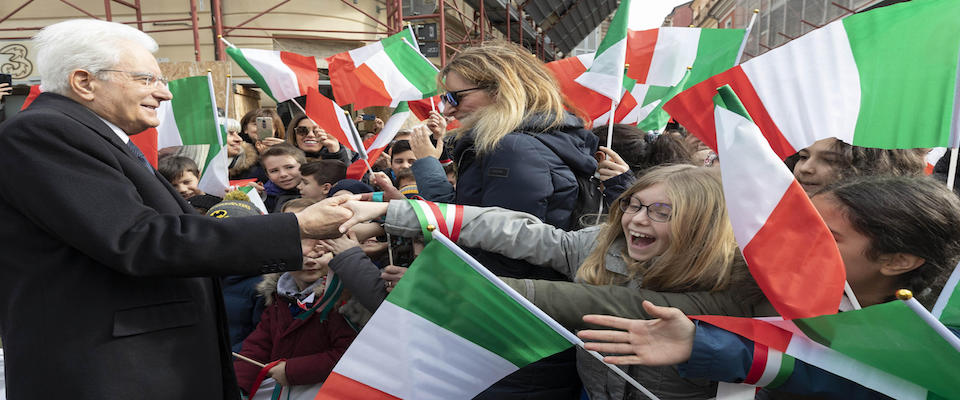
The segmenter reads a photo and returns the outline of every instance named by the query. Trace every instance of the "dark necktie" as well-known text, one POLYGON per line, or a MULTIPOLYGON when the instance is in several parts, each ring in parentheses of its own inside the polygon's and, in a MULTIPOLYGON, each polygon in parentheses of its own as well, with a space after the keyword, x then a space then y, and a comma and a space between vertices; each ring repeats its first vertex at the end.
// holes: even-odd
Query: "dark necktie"
POLYGON ((132 140, 127 142, 127 145, 134 154, 138 160, 140 160, 147 169, 152 173, 154 169, 140 149, 136 146, 132 140))

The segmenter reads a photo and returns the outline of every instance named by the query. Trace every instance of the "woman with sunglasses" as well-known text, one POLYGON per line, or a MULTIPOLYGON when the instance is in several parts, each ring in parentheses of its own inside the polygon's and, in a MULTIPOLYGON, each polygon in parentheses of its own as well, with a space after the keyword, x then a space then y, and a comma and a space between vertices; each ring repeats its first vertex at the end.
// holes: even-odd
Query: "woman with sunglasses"
MULTIPOLYGON (((599 290, 616 289, 663 304, 667 304, 697 313, 742 316, 767 316, 776 314, 754 282, 740 256, 727 215, 719 174, 716 170, 686 165, 670 165, 651 168, 620 196, 606 224, 569 232, 550 226, 527 214, 496 208, 465 207, 458 244, 495 252, 554 269, 577 283, 533 281, 535 287, 550 286, 549 290, 530 299, 565 326, 581 326, 581 310, 601 307, 580 295, 575 306, 564 296, 565 291, 575 291, 584 284, 603 285, 599 290)), ((707 380, 683 380, 672 367, 631 367, 627 372, 661 398, 709 398, 716 394, 716 384, 707 380)), ((643 396, 605 366, 584 352, 578 352, 578 372, 590 399, 625 398, 643 396)), ((355 220, 360 221, 386 213, 386 232, 403 236, 416 236, 422 229, 408 201, 394 201, 388 204, 351 202, 355 220)), ((523 294, 528 281, 504 278, 506 282, 523 294)), ((639 302, 634 305, 622 304, 624 308, 639 307, 639 302)))
MULTIPOLYGON (((437 75, 439 87, 444 89, 444 114, 459 121, 461 127, 448 133, 447 150, 457 169, 457 186, 438 178, 437 199, 452 199, 457 205, 496 206, 532 214, 543 221, 560 229, 570 229, 573 225, 574 211, 578 198, 577 176, 592 176, 598 166, 592 155, 597 148, 597 140, 579 118, 566 112, 562 96, 553 78, 540 61, 527 50, 510 42, 497 41, 466 49, 458 53, 437 75)), ((488 398, 558 399, 578 397, 580 390, 575 371, 574 352, 568 351, 521 369, 480 396, 488 398)), ((525 262, 482 251, 468 249, 492 271, 505 276, 562 280, 564 276, 551 270, 540 268, 525 262)), ((428 157, 417 161, 411 169, 415 171, 432 170, 435 177, 446 177, 437 158, 428 157)))
POLYGON ((308 161, 322 159, 328 159, 339 160, 349 166, 351 162, 352 153, 345 146, 341 146, 335 137, 329 135, 319 126, 305 115, 301 114, 293 118, 288 125, 285 136, 288 143, 298 148, 304 152, 308 161))

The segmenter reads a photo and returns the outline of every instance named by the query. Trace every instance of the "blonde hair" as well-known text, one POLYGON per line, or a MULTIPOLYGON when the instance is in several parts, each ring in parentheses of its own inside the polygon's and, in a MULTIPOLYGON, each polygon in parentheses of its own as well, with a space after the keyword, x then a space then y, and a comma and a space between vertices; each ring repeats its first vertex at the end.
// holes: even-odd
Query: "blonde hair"
POLYGON ((445 89, 444 80, 450 72, 455 72, 488 93, 492 100, 491 104, 476 111, 460 122, 462 127, 452 132, 459 138, 466 132, 472 130, 477 152, 482 154, 493 150, 501 139, 518 128, 527 116, 538 115, 544 120, 541 129, 545 130, 562 125, 564 117, 564 100, 553 77, 538 59, 528 51, 513 43, 502 41, 493 41, 461 51, 437 74, 439 87, 445 89))
POLYGON ((583 282, 598 285, 623 284, 632 279, 641 278, 641 287, 662 291, 723 290, 730 284, 734 261, 737 255, 737 246, 727 214, 719 175, 714 169, 697 167, 690 165, 665 165, 650 169, 616 200, 607 223, 597 238, 598 244, 577 272, 577 278, 583 282), (629 275, 624 279, 606 269, 604 257, 614 242, 625 239, 621 221, 623 214, 616 202, 630 199, 635 193, 657 184, 664 184, 664 190, 672 205, 672 214, 670 222, 670 244, 662 254, 644 262, 632 260, 625 250, 621 255, 626 262, 629 275))

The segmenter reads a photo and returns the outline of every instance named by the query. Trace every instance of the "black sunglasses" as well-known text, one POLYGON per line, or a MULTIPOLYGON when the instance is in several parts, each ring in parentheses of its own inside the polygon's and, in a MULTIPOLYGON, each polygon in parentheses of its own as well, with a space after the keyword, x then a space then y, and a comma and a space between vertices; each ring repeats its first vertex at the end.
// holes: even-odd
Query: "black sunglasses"
POLYGON ((446 102, 452 106, 457 107, 460 102, 462 97, 461 94, 470 91, 482 89, 481 87, 474 87, 455 91, 443 93, 442 100, 446 102))

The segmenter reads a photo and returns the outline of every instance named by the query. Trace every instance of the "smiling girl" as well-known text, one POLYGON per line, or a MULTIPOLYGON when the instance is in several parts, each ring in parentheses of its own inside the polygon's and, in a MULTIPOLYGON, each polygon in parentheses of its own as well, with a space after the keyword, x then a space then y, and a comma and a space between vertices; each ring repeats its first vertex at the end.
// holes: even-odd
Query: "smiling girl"
MULTIPOLYGON (((592 299, 579 295, 578 288, 591 284, 636 294, 698 313, 749 316, 774 315, 774 311, 755 285, 738 253, 725 205, 719 176, 716 170, 686 165, 653 167, 620 196, 605 225, 568 232, 544 223, 528 214, 497 208, 465 207, 458 244, 478 248, 554 269, 577 283, 503 279, 564 326, 579 328, 584 310, 593 310, 592 299)), ((716 393, 715 385, 705 380, 687 380, 679 377, 674 369, 667 367, 636 367, 628 372, 657 395, 667 398, 707 398, 716 393)), ((623 398, 638 394, 626 382, 582 351, 578 356, 578 371, 590 398, 623 398)), ((386 231, 392 234, 413 237, 421 233, 421 226, 408 201, 394 201, 388 204, 351 202, 355 220, 362 220, 386 213, 386 231)))

